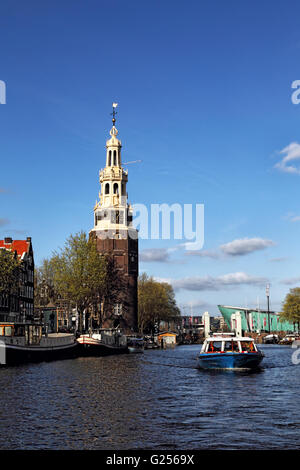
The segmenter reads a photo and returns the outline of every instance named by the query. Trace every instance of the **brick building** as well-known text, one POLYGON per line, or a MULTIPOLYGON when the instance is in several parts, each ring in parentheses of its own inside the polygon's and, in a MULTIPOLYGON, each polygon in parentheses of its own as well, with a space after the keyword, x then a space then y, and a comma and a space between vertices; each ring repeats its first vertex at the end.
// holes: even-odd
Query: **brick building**
POLYGON ((33 320, 34 311, 34 258, 31 240, 30 236, 25 240, 14 240, 8 237, 0 241, 0 249, 5 249, 15 253, 15 255, 20 261, 20 266, 17 273, 15 284, 11 287, 10 291, 0 295, 0 321, 20 322, 33 320))

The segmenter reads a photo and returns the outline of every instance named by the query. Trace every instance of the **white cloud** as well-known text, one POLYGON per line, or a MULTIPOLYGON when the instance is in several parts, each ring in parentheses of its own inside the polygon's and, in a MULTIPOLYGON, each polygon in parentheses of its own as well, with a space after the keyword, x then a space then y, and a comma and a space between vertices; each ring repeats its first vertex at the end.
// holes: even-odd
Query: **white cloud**
POLYGON ((233 256, 241 256, 260 250, 264 249, 275 244, 272 240, 270 240, 259 238, 245 238, 243 239, 237 239, 230 242, 226 244, 220 246, 220 248, 226 255, 233 256))
MULTIPOLYGON (((243 239, 237 239, 222 245, 218 249, 208 250, 191 250, 185 249, 184 255, 191 257, 205 257, 213 259, 221 259, 230 256, 241 256, 260 250, 276 244, 271 240, 259 238, 245 238, 243 239)), ((171 259, 171 254, 182 250, 184 247, 187 248, 190 243, 185 244, 180 244, 173 247, 165 248, 155 248, 143 250, 140 254, 140 261, 145 262, 176 262, 171 259)), ((176 263, 180 262, 177 259, 176 263)))
POLYGON ((140 261, 145 262, 168 262, 169 260, 169 253, 168 249, 160 248, 152 248, 154 249, 149 249, 143 250, 140 254, 140 261))
POLYGON ((216 305, 213 305, 201 299, 195 299, 179 305, 183 315, 191 315, 189 314, 199 315, 199 311, 203 312, 211 310, 216 305))
POLYGON ((194 277, 178 279, 158 279, 158 280, 167 282, 171 284, 176 291, 182 289, 192 291, 216 291, 241 285, 264 285, 268 282, 266 278, 252 276, 246 273, 242 272, 237 272, 235 273, 231 273, 216 277, 209 276, 199 277, 194 277))
POLYGON ((211 258, 216 259, 220 258, 220 254, 218 251, 214 250, 199 250, 201 251, 196 250, 194 251, 186 251, 185 254, 187 256, 192 256, 207 257, 211 258))
POLYGON ((300 216, 298 215, 293 214, 295 213, 288 213, 284 218, 290 221, 291 222, 299 222, 300 220, 300 216))
POLYGON ((300 175, 300 164, 295 166, 294 162, 298 160, 300 160, 300 145, 296 142, 291 142, 291 143, 279 152, 279 153, 283 155, 281 161, 277 163, 274 167, 282 171, 287 173, 298 174, 300 175))
POLYGON ((292 285, 300 283, 300 277, 296 277, 292 278, 288 278, 281 281, 282 284, 287 285, 292 285))

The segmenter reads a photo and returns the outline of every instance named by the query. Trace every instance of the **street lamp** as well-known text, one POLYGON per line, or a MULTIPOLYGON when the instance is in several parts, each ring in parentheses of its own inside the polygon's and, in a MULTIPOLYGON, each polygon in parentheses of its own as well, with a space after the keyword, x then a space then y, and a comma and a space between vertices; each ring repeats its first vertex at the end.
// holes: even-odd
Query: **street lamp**
POLYGON ((267 284, 266 287, 267 306, 268 320, 269 332, 271 332, 270 327, 270 317, 269 304, 270 288, 270 284, 267 284))

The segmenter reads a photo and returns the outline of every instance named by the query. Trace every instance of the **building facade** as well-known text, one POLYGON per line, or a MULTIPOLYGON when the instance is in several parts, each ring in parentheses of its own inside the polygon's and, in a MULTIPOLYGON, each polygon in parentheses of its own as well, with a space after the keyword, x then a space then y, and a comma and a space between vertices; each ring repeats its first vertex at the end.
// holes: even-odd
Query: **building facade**
POLYGON ((113 305, 109 306, 110 311, 104 315, 102 327, 111 328, 118 326, 128 333, 136 331, 138 323, 137 300, 138 258, 138 232, 132 225, 133 211, 128 201, 127 187, 128 173, 122 166, 121 159, 121 141, 117 138, 118 132, 115 126, 115 113, 113 113, 113 126, 110 132, 110 138, 106 143, 106 166, 99 173, 100 186, 99 199, 94 208, 94 226, 90 233, 90 238, 94 239, 99 253, 108 256, 112 262, 113 268, 117 274, 112 282, 117 283, 111 288, 117 292, 113 305))
POLYGON ((8 237, 0 241, 0 249, 5 249, 13 252, 20 262, 16 278, 15 284, 11 286, 10 291, 0 295, 0 321, 19 322, 29 321, 33 320, 34 310, 34 258, 31 240, 28 236, 26 240, 14 240, 8 237))

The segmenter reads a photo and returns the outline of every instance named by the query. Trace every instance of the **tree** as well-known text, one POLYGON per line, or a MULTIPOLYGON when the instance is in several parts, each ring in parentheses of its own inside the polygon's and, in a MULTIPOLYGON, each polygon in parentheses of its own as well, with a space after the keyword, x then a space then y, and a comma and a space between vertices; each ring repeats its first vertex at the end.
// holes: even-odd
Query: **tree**
POLYGON ((290 321, 296 323, 298 323, 298 327, 299 329, 300 317, 300 287, 295 287, 297 288, 290 289, 290 291, 286 296, 280 316, 282 319, 290 321))
POLYGON ((128 307, 127 293, 128 287, 128 280, 116 266, 112 257, 108 255, 104 257, 105 261, 105 274, 101 294, 101 309, 99 313, 99 322, 101 325, 108 320, 110 325, 112 322, 117 320, 114 314, 114 306, 117 304, 122 304, 123 311, 122 314, 124 314, 128 307))
POLYGON ((95 243, 87 238, 85 232, 81 232, 70 236, 67 240, 63 249, 59 252, 55 252, 51 260, 51 265, 53 269, 53 273, 54 289, 64 298, 76 304, 77 309, 79 316, 79 331, 83 330, 83 312, 90 307, 93 308, 99 304, 106 286, 106 259, 98 254, 95 243))
POLYGON ((4 249, 0 249, 0 294, 9 293, 12 288, 17 288, 20 263, 16 254, 16 253, 9 250, 4 249))
POLYGON ((144 273, 139 277, 138 286, 138 312, 139 328, 142 334, 146 330, 151 331, 154 327, 155 324, 161 320, 170 320, 170 319, 180 315, 180 311, 176 304, 175 295, 172 286, 167 283, 163 283, 156 281, 144 273))
POLYGON ((54 269, 52 260, 44 259, 42 262, 41 266, 35 269, 35 304, 38 306, 45 306, 51 302, 55 303, 58 297, 57 293, 54 288, 54 269))

